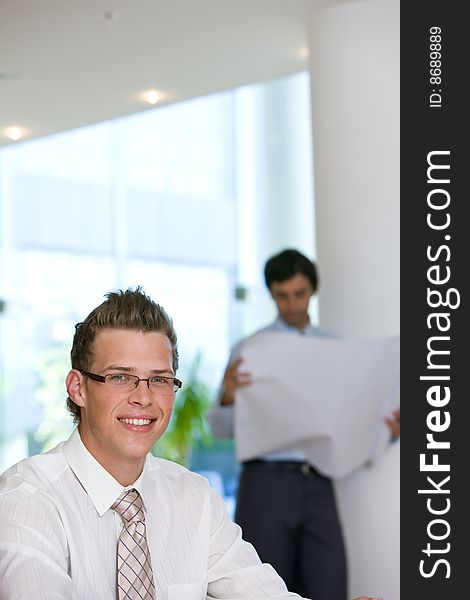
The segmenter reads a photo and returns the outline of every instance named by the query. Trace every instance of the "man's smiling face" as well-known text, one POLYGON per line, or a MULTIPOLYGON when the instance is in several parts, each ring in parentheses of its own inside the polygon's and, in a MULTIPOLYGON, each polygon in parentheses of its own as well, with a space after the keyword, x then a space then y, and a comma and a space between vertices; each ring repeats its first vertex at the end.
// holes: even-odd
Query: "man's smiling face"
MULTIPOLYGON (((67 389, 72 400, 80 406, 80 422, 79 429, 82 442, 98 462, 124 486, 123 479, 132 483, 141 473, 147 454, 168 426, 173 407, 175 395, 171 384, 166 392, 150 390, 146 381, 141 381, 132 391, 122 391, 108 384, 94 381, 76 370, 71 370, 67 378, 67 389)), ((103 375, 115 373, 124 373, 146 378, 158 375, 170 377, 174 375, 172 360, 172 346, 167 336, 159 332, 147 332, 125 329, 104 329, 97 334, 92 346, 92 358, 88 370, 92 373, 103 375)))

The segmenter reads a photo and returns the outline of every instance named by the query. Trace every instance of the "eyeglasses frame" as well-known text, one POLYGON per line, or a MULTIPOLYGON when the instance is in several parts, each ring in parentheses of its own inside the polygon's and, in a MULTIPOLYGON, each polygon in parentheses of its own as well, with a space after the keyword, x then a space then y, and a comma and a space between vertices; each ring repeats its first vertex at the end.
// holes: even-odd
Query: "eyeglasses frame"
POLYGON ((93 380, 102 383, 106 383, 106 378, 109 376, 119 374, 125 375, 131 377, 131 379, 135 381, 135 388, 136 390, 141 380, 142 381, 146 381, 148 389, 152 391, 150 387, 150 380, 156 377, 160 377, 160 378, 173 381, 173 393, 176 393, 183 386, 183 382, 175 377, 170 377, 161 375, 156 375, 152 377, 148 378, 141 378, 135 375, 127 373, 110 373, 106 375, 101 375, 93 373, 83 370, 79 369, 79 372, 93 380))

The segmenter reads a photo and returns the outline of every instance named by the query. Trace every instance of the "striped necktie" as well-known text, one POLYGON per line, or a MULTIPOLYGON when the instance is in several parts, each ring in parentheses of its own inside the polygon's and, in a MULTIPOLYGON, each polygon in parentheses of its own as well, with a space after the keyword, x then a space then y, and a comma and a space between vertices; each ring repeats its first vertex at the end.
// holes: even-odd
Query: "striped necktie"
POLYGON ((117 564, 117 587, 119 600, 155 600, 155 590, 150 553, 147 545, 145 519, 141 497, 137 489, 123 491, 112 507, 123 518, 123 529, 118 541, 117 564))

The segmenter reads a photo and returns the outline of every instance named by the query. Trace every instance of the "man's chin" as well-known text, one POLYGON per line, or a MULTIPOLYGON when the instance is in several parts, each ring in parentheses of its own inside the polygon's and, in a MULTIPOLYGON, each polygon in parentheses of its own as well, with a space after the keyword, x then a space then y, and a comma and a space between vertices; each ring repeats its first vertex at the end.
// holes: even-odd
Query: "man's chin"
POLYGON ((305 326, 306 322, 304 317, 302 316, 296 315, 294 316, 288 316, 283 319, 286 324, 291 327, 296 328, 302 328, 305 326))

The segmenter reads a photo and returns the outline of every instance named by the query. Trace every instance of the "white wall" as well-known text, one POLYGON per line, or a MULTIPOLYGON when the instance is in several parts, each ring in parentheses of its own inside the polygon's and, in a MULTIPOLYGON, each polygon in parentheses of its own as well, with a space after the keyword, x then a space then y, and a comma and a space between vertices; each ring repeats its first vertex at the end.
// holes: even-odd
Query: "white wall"
MULTIPOLYGON (((310 30, 316 219, 317 223, 317 253, 321 279, 319 299, 320 324, 342 335, 353 337, 370 337, 398 334, 399 328, 399 0, 315 1, 310 30)), ((346 537, 350 571, 350 596, 364 594, 381 596, 388 600, 399 600, 399 443, 396 443, 374 467, 363 469, 337 484, 337 488, 346 537)))

